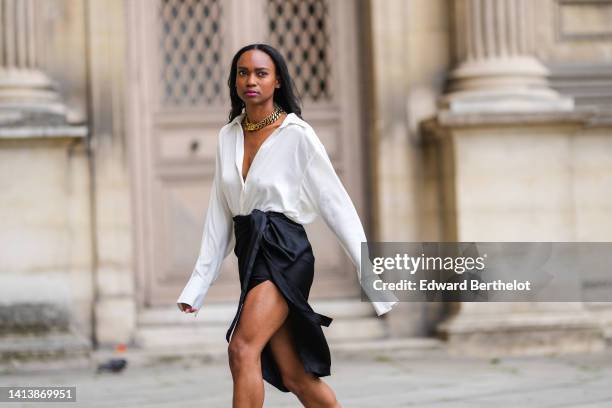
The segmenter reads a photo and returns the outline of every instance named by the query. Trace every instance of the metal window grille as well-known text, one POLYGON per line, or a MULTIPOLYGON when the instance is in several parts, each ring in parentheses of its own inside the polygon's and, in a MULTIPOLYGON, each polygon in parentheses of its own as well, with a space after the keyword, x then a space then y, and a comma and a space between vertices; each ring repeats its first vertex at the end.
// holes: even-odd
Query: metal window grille
POLYGON ((331 71, 329 51, 330 38, 329 33, 329 9, 328 2, 324 0, 267 0, 267 12, 269 28, 269 42, 284 55, 298 91, 303 99, 319 102, 332 100, 332 93, 330 77, 331 71))
POLYGON ((222 103, 223 68, 221 64, 222 47, 223 45, 221 27, 222 2, 218 0, 161 0, 159 5, 160 35, 159 41, 161 62, 161 103, 166 106, 191 106, 212 105, 222 103))

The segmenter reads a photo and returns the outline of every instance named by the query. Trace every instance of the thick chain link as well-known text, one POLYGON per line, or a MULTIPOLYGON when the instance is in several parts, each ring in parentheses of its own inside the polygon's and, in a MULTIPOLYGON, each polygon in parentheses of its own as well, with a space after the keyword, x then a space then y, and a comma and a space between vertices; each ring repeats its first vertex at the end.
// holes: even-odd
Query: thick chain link
POLYGON ((273 112, 268 116, 259 122, 255 123, 249 121, 246 114, 243 119, 243 123, 245 130, 250 131, 255 131, 263 128, 275 122, 280 116, 284 112, 282 108, 275 104, 275 108, 273 112))

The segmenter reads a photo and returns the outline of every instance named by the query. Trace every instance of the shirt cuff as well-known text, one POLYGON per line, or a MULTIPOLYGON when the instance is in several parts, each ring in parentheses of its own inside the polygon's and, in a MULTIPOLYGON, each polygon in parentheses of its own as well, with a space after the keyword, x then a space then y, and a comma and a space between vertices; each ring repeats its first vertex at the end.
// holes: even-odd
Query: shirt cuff
POLYGON ((199 274, 193 273, 176 302, 179 303, 184 303, 190 305, 191 307, 199 310, 202 306, 205 294, 205 283, 199 274))
POLYGON ((397 301, 379 302, 373 302, 373 305, 378 316, 381 316, 386 313, 390 311, 395 304, 399 302, 396 300, 397 301))

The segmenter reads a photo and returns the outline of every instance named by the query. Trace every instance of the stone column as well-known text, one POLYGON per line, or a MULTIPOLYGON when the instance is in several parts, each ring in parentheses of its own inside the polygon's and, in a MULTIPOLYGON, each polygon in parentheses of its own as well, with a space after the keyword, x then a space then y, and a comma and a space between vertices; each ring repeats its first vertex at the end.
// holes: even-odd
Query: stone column
POLYGON ((558 110, 566 110, 574 108, 572 99, 563 97, 549 87, 547 77, 550 71, 534 56, 532 28, 534 23, 533 0, 455 0, 454 6, 455 24, 455 52, 459 65, 451 72, 448 92, 441 100, 441 107, 460 112, 558 110))
MULTIPOLYGON (((0 361, 19 365, 41 359, 47 363, 60 358, 63 364, 88 364, 88 354, 91 350, 90 287, 93 255, 91 245, 89 156, 86 141, 88 127, 65 124, 65 110, 53 83, 43 70, 37 17, 45 2, 37 0, 0 0, 0 162, 2 166, 0 185, 18 187, 0 189, 0 213, 20 212, 20 217, 0 217, 0 241, 10 246, 0 252, 2 275, 0 314, 2 325, 0 336, 0 361)), ((51 37, 60 33, 49 30, 44 34, 51 37)), ((72 49, 77 54, 82 50, 72 49)))
POLYGON ((18 123, 29 121, 34 117, 44 116, 48 124, 50 116, 59 116, 63 118, 65 114, 65 107, 59 100, 58 94, 54 89, 54 85, 47 75, 40 69, 40 44, 37 40, 36 30, 37 20, 35 4, 34 0, 0 0, 0 123, 18 123))
MULTIPOLYGON (((439 179, 443 240, 465 242, 569 242, 577 240, 574 204, 577 178, 574 173, 575 147, 581 130, 590 120, 592 112, 575 110, 572 99, 558 94, 547 85, 548 71, 533 53, 533 0, 455 0, 457 68, 451 72, 448 92, 440 100, 441 109, 436 116, 423 123, 423 134, 437 150, 434 167, 440 168, 439 179)), ((598 324, 581 302, 488 302, 453 303, 451 313, 437 328, 439 335, 446 339, 451 353, 476 355, 537 354, 595 351, 604 348, 603 334, 598 324)))

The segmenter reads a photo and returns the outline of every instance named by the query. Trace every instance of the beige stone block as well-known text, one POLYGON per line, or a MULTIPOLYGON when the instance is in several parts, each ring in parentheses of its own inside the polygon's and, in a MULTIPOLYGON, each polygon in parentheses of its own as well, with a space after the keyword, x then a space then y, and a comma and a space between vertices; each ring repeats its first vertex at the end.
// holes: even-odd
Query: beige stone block
POLYGON ((53 228, 42 228, 10 226, 3 226, 0 230, 0 238, 3 248, 0 252, 0 264, 4 270, 18 272, 41 272, 52 269, 69 269, 69 259, 68 252, 69 232, 66 226, 53 228))
POLYGON ((590 38, 575 38, 571 40, 560 37, 580 35, 584 34, 584 30, 588 30, 600 35, 609 35, 610 23, 604 19, 610 6, 605 4, 597 4, 597 2, 567 2, 563 5, 562 16, 556 4, 557 0, 545 0, 541 1, 534 1, 535 12, 541 22, 557 22, 553 24, 537 24, 534 28, 534 42, 537 46, 534 51, 543 60, 583 64, 587 61, 594 64, 612 62, 612 42, 590 38), (560 19, 566 22, 574 20, 573 27, 579 26, 577 30, 564 28, 560 19), (592 12, 601 6, 604 12, 592 12), (590 21, 593 17, 599 20, 594 24, 590 21), (605 29, 601 30, 603 22, 605 29), (581 10, 587 10, 584 14, 581 10))
POLYGON ((601 169, 600 171, 582 171, 578 170, 575 179, 575 186, 574 190, 575 198, 575 205, 579 211, 586 211, 591 209, 612 211, 612 169, 608 170, 601 169))
POLYGON ((559 4, 559 20, 563 29, 562 34, 566 36, 576 37, 597 35, 608 36, 612 34, 612 30, 610 26, 610 21, 612 21, 612 4, 601 2, 597 2, 593 3, 583 2, 583 4, 578 3, 572 4, 559 4))
POLYGON ((130 213, 131 209, 130 202, 131 197, 128 191, 123 189, 113 189, 103 188, 98 190, 97 195, 97 207, 98 223, 100 227, 105 228, 110 227, 112 228, 128 226, 131 221, 131 217, 130 213))
POLYGON ((35 304, 46 303, 53 303, 68 306, 72 300, 71 291, 71 283, 68 275, 65 270, 49 270, 44 270, 44 274, 16 274, 3 271, 2 276, 2 283, 0 286, 0 298, 4 304, 19 303, 31 303, 35 304))
POLYGON ((66 140, 34 140, 12 141, 2 140, 0 147, 0 185, 2 189, 0 205, 0 239, 5 249, 0 255, 0 264, 13 271, 43 271, 47 269, 63 269, 67 271, 74 265, 84 266, 90 261, 89 204, 87 159, 83 152, 77 149, 68 156, 66 140))
POLYGON ((63 171, 64 157, 60 159, 53 151, 49 151, 49 157, 44 157, 37 155, 30 157, 23 154, 23 150, 0 149, 0 185, 2 189, 2 199, 0 203, 0 210, 3 215, 0 219, 4 225, 60 225, 65 224, 67 215, 66 206, 68 197, 66 193, 67 185, 66 175, 63 171), (7 153, 13 153, 15 157, 7 157, 7 153), (18 183, 15 177, 19 174, 18 183), (28 163, 27 167, 23 163, 28 163))
POLYGON ((438 31, 448 31, 448 22, 447 13, 449 12, 450 4, 443 0, 413 0, 407 3, 408 13, 408 17, 413 24, 407 24, 407 30, 413 33, 428 33, 438 31))
POLYGON ((453 139, 456 143, 455 152, 461 174, 471 175, 471 173, 492 172, 503 174, 509 170, 524 169, 524 171, 554 170, 563 169, 571 158, 571 139, 562 128, 553 127, 546 130, 527 127, 517 127, 512 129, 496 128, 489 128, 457 131, 453 139))
POLYGON ((511 212, 509 211, 527 212, 531 211, 540 212, 571 211, 574 206, 571 185, 571 175, 566 172, 562 173, 548 172, 548 174, 525 175, 510 171, 504 175, 484 173, 479 176, 471 178, 466 177, 457 182, 457 207, 460 212, 490 211, 511 212))
POLYGON ((597 133, 593 132, 587 132, 577 136, 574 143, 575 151, 573 166, 575 170, 574 179, 575 185, 574 189, 577 217, 582 218, 583 214, 595 210, 598 214, 609 213, 602 218, 603 222, 612 215, 612 129, 608 129, 607 133, 601 130, 597 133))
POLYGON ((575 233, 577 241, 593 241, 612 242, 612 209, 578 209, 576 216, 576 231, 575 233))
POLYGON ((107 298, 105 299, 100 299, 95 306, 96 324, 96 338, 100 344, 112 345, 118 343, 128 343, 132 341, 135 332, 136 316, 136 308, 134 298, 107 298))
POLYGON ((96 274, 100 296, 104 297, 121 296, 135 296, 134 289, 134 276, 131 270, 113 268, 113 267, 101 265, 98 269, 96 274))
POLYGON ((68 257, 71 268, 87 268, 91 270, 93 261, 92 252, 91 237, 88 231, 83 230, 78 233, 70 234, 68 238, 68 257))
POLYGON ((93 330, 91 306, 93 302, 91 287, 91 285, 87 286, 82 285, 78 288, 76 288, 73 282, 72 300, 70 304, 71 310, 71 326, 74 331, 80 334, 87 339, 91 339, 93 335, 92 329, 93 330))
POLYGON ((445 177, 453 177, 458 234, 458 240, 505 241, 536 241, 540 240, 561 241, 574 239, 575 215, 575 205, 573 184, 575 179, 574 171, 571 164, 573 156, 573 139, 566 129, 559 127, 530 127, 519 126, 510 128, 479 128, 458 130, 453 138, 455 149, 455 172, 445 177))
POLYGON ((524 211, 513 210, 511 211, 492 211, 462 212, 458 219, 458 241, 464 241, 551 241, 574 241, 574 214, 570 212, 524 211))
POLYGON ((103 263, 112 263, 120 265, 129 265, 133 256, 133 243, 130 229, 124 228, 102 228, 98 230, 98 256, 102 264, 103 263))

